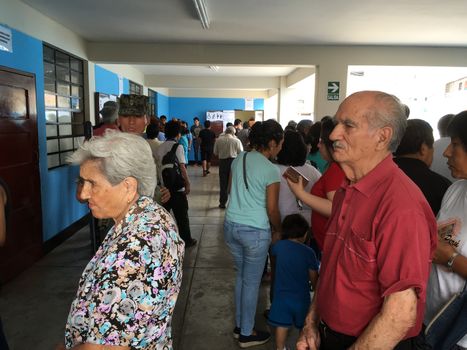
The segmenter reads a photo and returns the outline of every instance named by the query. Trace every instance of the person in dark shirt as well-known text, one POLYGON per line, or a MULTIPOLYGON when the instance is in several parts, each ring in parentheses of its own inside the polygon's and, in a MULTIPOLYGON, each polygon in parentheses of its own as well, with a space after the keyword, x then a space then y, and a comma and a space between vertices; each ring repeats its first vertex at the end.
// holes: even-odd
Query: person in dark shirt
POLYGON ((214 145, 216 137, 215 133, 211 129, 211 121, 205 121, 204 125, 204 129, 200 131, 199 136, 203 172, 203 177, 210 173, 209 171, 210 167, 211 159, 213 152, 214 145))
POLYGON ((433 156, 434 150, 433 146, 434 140, 432 127, 426 121, 418 119, 409 119, 405 133, 399 146, 394 154, 396 157, 394 160, 399 167, 420 189, 423 193, 435 215, 437 215, 440 208, 442 199, 446 191, 451 184, 451 181, 439 174, 429 169, 433 160, 433 156))

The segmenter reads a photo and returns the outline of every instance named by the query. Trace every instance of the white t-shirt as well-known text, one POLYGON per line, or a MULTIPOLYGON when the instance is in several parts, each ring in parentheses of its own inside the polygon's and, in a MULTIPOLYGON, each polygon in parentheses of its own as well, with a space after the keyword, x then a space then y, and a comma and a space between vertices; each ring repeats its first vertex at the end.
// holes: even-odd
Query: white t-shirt
MULTIPOLYGON (((467 180, 459 180, 448 188, 443 198, 441 207, 437 218, 438 224, 452 220, 459 220, 460 230, 454 233, 450 239, 453 245, 457 245, 457 252, 463 256, 467 256, 467 180)), ((445 267, 434 263, 431 270, 429 283, 427 289, 427 304, 425 318, 425 324, 428 324, 431 320, 441 308, 452 296, 463 288, 465 281, 462 277, 457 274, 450 271, 445 267)), ((467 335, 457 344, 462 347, 467 347, 467 335)))
MULTIPOLYGON (((288 215, 297 213, 302 215, 307 221, 310 226, 311 224, 311 208, 308 206, 302 203, 302 210, 298 205, 296 197, 290 189, 285 178, 282 176, 288 167, 284 165, 278 165, 280 170, 281 178, 279 198, 279 208, 281 216, 281 221, 288 215)), ((309 193, 312 187, 317 180, 321 177, 321 173, 314 167, 307 163, 302 166, 294 166, 297 170, 309 179, 309 182, 305 188, 305 191, 309 193)))
MULTIPOLYGON (((165 155, 170 151, 175 143, 175 141, 171 140, 167 140, 159 145, 156 150, 155 158, 156 160, 156 164, 158 171, 158 177, 161 184, 162 182, 162 176, 160 172, 162 171, 162 160, 165 155)), ((183 147, 181 144, 177 147, 176 154, 179 163, 182 164, 186 164, 185 156, 183 147)), ((179 190, 184 192, 184 189, 179 190)))

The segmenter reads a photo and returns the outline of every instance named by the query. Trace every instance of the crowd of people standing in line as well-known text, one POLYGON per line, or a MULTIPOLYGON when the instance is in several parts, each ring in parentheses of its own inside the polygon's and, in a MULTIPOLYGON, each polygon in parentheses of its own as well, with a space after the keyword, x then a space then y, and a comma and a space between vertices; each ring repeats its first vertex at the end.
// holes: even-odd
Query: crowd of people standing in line
POLYGON ((285 350, 287 329, 294 326, 302 330, 296 349, 466 349, 467 345, 465 314, 451 321, 449 333, 433 337, 437 330, 425 333, 426 327, 450 299, 465 290, 467 271, 467 112, 449 116, 450 120, 440 134, 449 140, 443 148, 444 167, 449 169, 455 182, 431 170, 436 146, 433 139, 433 131, 429 124, 419 119, 408 119, 408 109, 395 96, 376 91, 364 91, 349 96, 340 106, 334 118, 325 117, 321 120, 318 134, 313 125, 289 123, 284 132, 278 123, 272 120, 255 123, 250 131, 248 150, 233 160, 231 167, 231 186, 224 226, 225 241, 231 252, 237 272, 234 295, 236 308, 233 334, 242 348, 263 344, 271 338, 269 332, 254 327, 258 290, 268 253, 273 267, 272 304, 268 317, 269 324, 275 328, 276 349, 285 350), (291 166, 303 176, 293 179, 286 174, 291 166), (309 298, 309 288, 308 281, 315 292, 313 302, 309 298), (306 167, 305 156, 316 168, 311 171, 306 167), (303 126, 308 127, 308 133, 303 134, 303 126), (307 152, 305 141, 311 144, 307 152), (305 241, 306 232, 311 233, 305 241))
MULTIPOLYGON (((419 119, 408 119, 407 109, 395 96, 377 91, 363 91, 351 95, 342 102, 333 118, 327 117, 316 123, 307 120, 289 124, 285 130, 274 120, 244 122, 237 120, 217 138, 208 120, 202 128, 197 116, 191 129, 186 122, 163 117, 151 120, 147 114, 147 96, 121 95, 118 102, 107 102, 101 112, 104 122, 93 130, 96 136, 85 142, 68 160, 80 167, 76 198, 87 203, 94 217, 113 221, 101 245, 83 272, 66 324, 65 342, 56 349, 172 349, 171 319, 181 285, 184 250, 198 244, 191 236, 188 213, 190 181, 187 171, 189 150, 194 149, 195 164, 201 161, 203 177, 209 175, 212 154, 219 158, 220 208, 225 209, 224 236, 236 268, 234 337, 242 349, 266 343, 271 334, 254 326, 259 287, 269 255, 273 275, 269 323, 275 330, 276 349, 285 350, 288 328, 295 327, 302 331, 296 345, 297 350, 382 349, 431 349, 424 330, 451 297, 465 289, 467 272, 467 111, 440 119, 443 150, 454 183, 433 170, 439 146, 433 139, 433 131, 429 124, 419 119), (167 175, 178 176, 181 184, 174 188, 167 175)), ((466 329, 454 324, 457 337, 452 344, 441 349, 467 349, 466 329)), ((0 180, 0 212, 8 204, 6 187, 0 180)), ((0 215, 0 244, 4 243, 6 215, 0 215)))

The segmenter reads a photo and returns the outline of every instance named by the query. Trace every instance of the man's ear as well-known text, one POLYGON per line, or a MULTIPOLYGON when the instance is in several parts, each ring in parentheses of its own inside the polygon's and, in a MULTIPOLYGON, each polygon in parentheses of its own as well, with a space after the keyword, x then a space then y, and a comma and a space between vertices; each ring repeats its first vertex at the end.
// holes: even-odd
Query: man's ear
POLYGON ((420 147, 419 151, 418 152, 422 157, 426 156, 430 149, 427 145, 427 144, 423 142, 420 147))
POLYGON ((378 129, 377 134, 377 144, 376 149, 379 150, 384 149, 388 149, 393 135, 393 130, 391 127, 387 126, 382 128, 378 129))

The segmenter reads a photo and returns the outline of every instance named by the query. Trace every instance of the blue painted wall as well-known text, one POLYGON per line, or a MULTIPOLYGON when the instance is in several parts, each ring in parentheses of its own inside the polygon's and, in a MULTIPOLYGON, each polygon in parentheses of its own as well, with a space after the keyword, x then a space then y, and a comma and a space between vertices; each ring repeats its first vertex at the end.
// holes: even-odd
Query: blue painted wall
POLYGON ((98 92, 108 94, 119 95, 119 82, 118 75, 99 66, 95 64, 95 90, 98 92))
POLYGON ((264 99, 254 99, 254 109, 257 110, 264 110, 264 99))
POLYGON ((157 105, 157 115, 159 118, 162 114, 168 117, 173 115, 170 114, 169 105, 169 97, 160 93, 157 93, 157 97, 156 101, 157 105))
MULTIPOLYGON (((243 110, 245 107, 245 100, 242 98, 191 98, 169 97, 169 107, 170 117, 177 117, 187 122, 191 126, 193 122, 193 117, 198 116, 202 124, 205 120, 206 112, 210 110, 232 110, 236 109, 243 110)), ((254 99, 254 109, 264 109, 264 99, 254 99)))
POLYGON ((45 123, 44 82, 42 41, 36 39, 16 30, 12 29, 13 45, 13 52, 9 53, 4 51, 0 51, 0 65, 24 71, 35 74, 36 78, 37 113, 37 120, 39 151, 39 167, 41 182, 41 195, 43 230, 43 242, 51 238, 86 214, 88 211, 85 206, 78 203, 75 199, 75 189, 74 180, 78 173, 77 167, 63 167, 48 171, 47 166, 45 123))
MULTIPOLYGON (((119 96, 119 78, 117 74, 103 68, 96 64, 95 67, 95 91, 97 92, 116 95, 119 96)), ((129 81, 127 78, 123 78, 123 93, 128 94, 129 92, 129 81)))
MULTIPOLYGON (((176 117, 187 122, 190 127, 193 123, 193 119, 196 115, 200 120, 201 124, 203 124, 205 120, 207 111, 212 110, 233 110, 237 109, 242 110, 245 108, 245 100, 242 98, 191 98, 169 97, 169 114, 165 115, 172 117, 176 117)), ((264 99, 254 99, 254 108, 258 110, 264 109, 264 99)), ((193 151, 191 151, 189 155, 190 160, 194 160, 193 151)))

